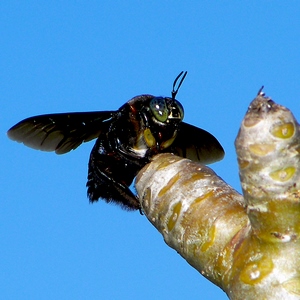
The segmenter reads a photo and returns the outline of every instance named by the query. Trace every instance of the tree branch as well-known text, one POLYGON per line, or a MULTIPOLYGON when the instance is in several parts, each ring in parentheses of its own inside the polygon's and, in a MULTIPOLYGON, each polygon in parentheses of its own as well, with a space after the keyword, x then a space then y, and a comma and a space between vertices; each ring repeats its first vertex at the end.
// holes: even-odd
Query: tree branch
POLYGON ((158 155, 137 176, 136 186, 145 215, 163 236, 166 243, 174 249, 204 276, 224 290, 231 299, 300 299, 300 246, 299 242, 300 224, 300 179, 300 138, 299 125, 290 111, 274 102, 260 91, 258 95, 251 103, 242 124, 235 144, 237 152, 244 197, 228 185, 209 168, 198 163, 169 154, 158 155))

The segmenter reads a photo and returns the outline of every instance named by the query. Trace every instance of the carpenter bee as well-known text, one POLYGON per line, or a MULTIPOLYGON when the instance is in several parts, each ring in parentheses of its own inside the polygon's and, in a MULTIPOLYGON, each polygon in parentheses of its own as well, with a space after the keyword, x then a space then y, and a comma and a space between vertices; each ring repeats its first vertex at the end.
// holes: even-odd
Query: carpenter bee
POLYGON ((88 167, 87 193, 91 202, 97 201, 101 197, 107 202, 113 202, 128 210, 136 210, 141 208, 138 199, 129 188, 139 170, 148 163, 155 154, 165 152, 170 152, 174 154, 207 164, 222 159, 225 151, 215 137, 206 131, 183 122, 184 111, 182 105, 175 98, 178 91, 187 73, 181 72, 174 81, 173 86, 172 97, 156 97, 152 95, 141 95, 133 98, 115 111, 77 112, 40 115, 28 118, 18 123, 8 131, 9 138, 33 148, 44 151, 54 151, 58 154, 63 154, 75 149, 82 143, 97 138, 96 142, 91 152, 88 167), (175 86, 181 76, 181 80, 175 90, 175 86))

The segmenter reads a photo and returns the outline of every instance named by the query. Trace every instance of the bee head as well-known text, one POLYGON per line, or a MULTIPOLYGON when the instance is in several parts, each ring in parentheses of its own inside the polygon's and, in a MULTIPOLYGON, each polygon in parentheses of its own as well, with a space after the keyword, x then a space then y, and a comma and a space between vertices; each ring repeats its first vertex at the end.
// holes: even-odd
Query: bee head
POLYGON ((163 123, 168 123, 174 121, 182 121, 184 116, 184 112, 183 107, 180 102, 175 99, 176 96, 181 85, 187 74, 187 72, 182 72, 175 78, 173 85, 172 93, 171 91, 172 98, 154 97, 150 102, 149 106, 152 113, 154 117, 154 121, 157 121, 163 123), (177 88, 175 88, 178 80, 182 76, 177 88))

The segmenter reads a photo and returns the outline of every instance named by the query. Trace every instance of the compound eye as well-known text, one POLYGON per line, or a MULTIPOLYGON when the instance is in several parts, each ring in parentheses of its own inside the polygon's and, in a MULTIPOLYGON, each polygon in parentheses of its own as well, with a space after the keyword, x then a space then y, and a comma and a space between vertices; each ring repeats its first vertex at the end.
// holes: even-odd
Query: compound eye
POLYGON ((172 113, 172 117, 178 119, 182 120, 184 116, 184 111, 183 107, 179 101, 175 100, 174 101, 175 105, 173 106, 172 113))
POLYGON ((169 111, 165 101, 164 98, 160 97, 155 97, 157 98, 153 98, 150 102, 150 108, 155 118, 160 122, 165 122, 168 118, 169 111))

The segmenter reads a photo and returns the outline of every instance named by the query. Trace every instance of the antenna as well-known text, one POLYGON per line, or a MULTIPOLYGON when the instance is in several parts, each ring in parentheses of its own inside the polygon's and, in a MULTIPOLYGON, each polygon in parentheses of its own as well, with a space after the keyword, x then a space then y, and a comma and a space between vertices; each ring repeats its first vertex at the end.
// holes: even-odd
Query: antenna
POLYGON ((175 100, 175 98, 179 89, 187 74, 187 71, 181 71, 179 75, 178 75, 174 81, 173 85, 173 89, 171 93, 172 95, 172 99, 175 100), (182 76, 182 77, 179 83, 177 89, 176 87, 176 91, 175 88, 176 84, 179 79, 181 76, 182 76), (181 75, 183 74, 183 76, 181 75))

